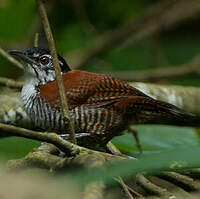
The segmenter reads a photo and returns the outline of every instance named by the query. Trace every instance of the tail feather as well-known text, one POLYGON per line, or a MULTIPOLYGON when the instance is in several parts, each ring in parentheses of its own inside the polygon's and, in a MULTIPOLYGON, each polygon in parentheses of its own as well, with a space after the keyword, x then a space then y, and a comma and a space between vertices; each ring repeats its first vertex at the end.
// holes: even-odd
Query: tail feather
POLYGON ((199 127, 200 125, 200 117, 187 112, 169 103, 163 101, 157 100, 147 96, 127 96, 129 97, 124 97, 119 99, 118 100, 113 102, 113 106, 115 106, 115 110, 122 112, 130 118, 132 118, 134 123, 137 124, 142 124, 146 123, 151 124, 166 124, 170 125, 187 126, 199 127))
MULTIPOLYGON (((150 116, 148 121, 148 116, 145 123, 165 124, 172 125, 182 126, 186 126, 199 127, 200 125, 200 117, 193 114, 187 112, 169 103, 158 100, 151 100, 149 101, 151 108, 151 118, 150 116)), ((144 113, 145 115, 145 111, 144 109, 144 113)))

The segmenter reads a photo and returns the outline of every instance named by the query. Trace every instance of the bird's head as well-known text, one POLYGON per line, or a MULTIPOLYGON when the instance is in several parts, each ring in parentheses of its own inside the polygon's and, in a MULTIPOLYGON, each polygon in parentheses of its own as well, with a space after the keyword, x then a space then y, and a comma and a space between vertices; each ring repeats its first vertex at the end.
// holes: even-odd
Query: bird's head
MULTIPOLYGON (((34 47, 32 48, 28 48, 28 49, 24 51, 16 50, 11 50, 9 53, 12 55, 16 56, 25 63, 25 77, 27 80, 30 78, 36 79, 35 80, 39 83, 37 84, 42 85, 50 81, 56 80, 55 79, 55 71, 53 63, 53 59, 48 49, 46 49, 38 47, 34 47)), ((58 54, 59 66, 60 64, 61 73, 65 73, 71 70, 70 68, 64 59, 59 55, 58 54)))

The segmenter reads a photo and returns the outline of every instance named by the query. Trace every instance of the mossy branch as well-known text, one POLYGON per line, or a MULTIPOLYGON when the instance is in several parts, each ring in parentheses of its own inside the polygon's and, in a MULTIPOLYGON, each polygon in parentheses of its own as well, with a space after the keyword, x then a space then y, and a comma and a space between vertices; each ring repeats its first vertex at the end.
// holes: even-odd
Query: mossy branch
POLYGON ((104 157, 108 160, 119 159, 125 159, 125 157, 118 156, 114 156, 110 154, 93 150, 83 147, 79 146, 61 138, 58 134, 54 133, 48 133, 35 131, 23 128, 18 127, 11 125, 0 123, 0 132, 2 133, 6 133, 9 135, 14 136, 25 137, 23 138, 34 139, 40 141, 49 143, 53 144, 57 147, 68 156, 74 156, 80 153, 87 153, 95 155, 100 155, 104 157))

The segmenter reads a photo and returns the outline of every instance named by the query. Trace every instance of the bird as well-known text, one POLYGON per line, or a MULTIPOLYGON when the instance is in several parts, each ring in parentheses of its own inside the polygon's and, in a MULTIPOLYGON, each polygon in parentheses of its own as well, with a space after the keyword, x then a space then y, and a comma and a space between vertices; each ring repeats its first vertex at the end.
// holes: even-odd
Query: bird
MULTIPOLYGON (((132 124, 170 124, 191 126, 200 121, 194 115, 166 102, 158 100, 131 86, 126 82, 105 74, 99 74, 78 70, 72 70, 63 57, 58 54, 58 58, 68 103, 69 113, 78 143, 78 144, 89 147, 97 145, 101 146, 105 146, 113 137, 121 135, 128 126, 132 124)), ((61 113, 61 106, 55 72, 54 68, 53 59, 49 50, 41 47, 34 47, 23 50, 11 50, 9 53, 24 62, 24 84, 21 93, 22 102, 27 113, 36 126, 47 131, 54 131, 62 136, 65 128, 61 113)))

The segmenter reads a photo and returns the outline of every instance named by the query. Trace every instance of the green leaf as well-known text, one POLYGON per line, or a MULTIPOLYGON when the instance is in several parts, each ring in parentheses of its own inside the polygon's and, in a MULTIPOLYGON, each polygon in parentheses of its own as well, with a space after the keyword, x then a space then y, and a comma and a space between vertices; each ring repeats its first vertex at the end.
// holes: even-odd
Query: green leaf
POLYGON ((39 142, 37 141, 27 139, 18 137, 9 137, 5 138, 1 138, 0 141, 0 159, 5 161, 6 160, 10 159, 21 158, 25 156, 28 153, 35 147, 39 146, 39 142))
POLYGON ((195 168, 200 166, 199 154, 200 152, 200 147, 184 147, 155 154, 153 154, 144 156, 138 160, 133 160, 129 159, 129 160, 118 161, 114 163, 105 165, 105 166, 89 170, 85 169, 72 173, 71 176, 76 179, 80 183, 85 184, 92 181, 97 181, 102 180, 108 183, 114 183, 113 178, 120 176, 125 178, 127 177, 134 176, 138 173, 143 172, 150 174, 154 174, 164 170, 164 171, 171 170, 181 170, 191 168, 195 168))
MULTIPOLYGON (((199 141, 195 132, 195 129, 187 127, 177 127, 173 126, 157 125, 139 125, 133 127, 138 131, 138 135, 140 140, 143 152, 143 154, 146 154, 153 153, 170 149, 174 149, 178 147, 185 146, 185 145, 193 147, 198 145, 199 141)), ((125 135, 118 137, 114 138, 112 141, 121 151, 134 155, 134 154, 137 150, 135 141, 134 137, 130 134, 126 133, 125 135)))

